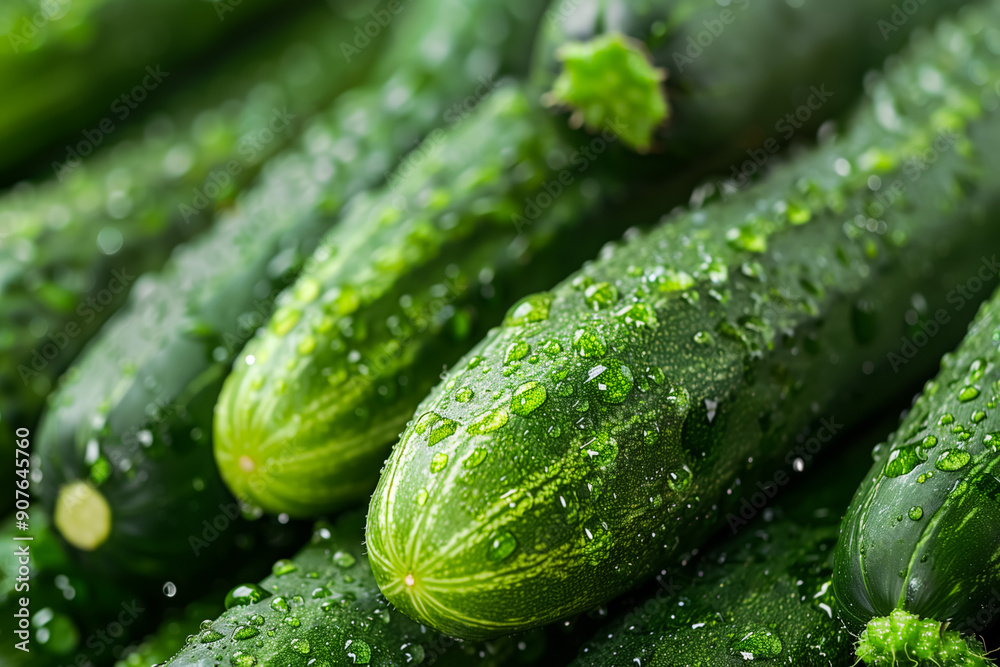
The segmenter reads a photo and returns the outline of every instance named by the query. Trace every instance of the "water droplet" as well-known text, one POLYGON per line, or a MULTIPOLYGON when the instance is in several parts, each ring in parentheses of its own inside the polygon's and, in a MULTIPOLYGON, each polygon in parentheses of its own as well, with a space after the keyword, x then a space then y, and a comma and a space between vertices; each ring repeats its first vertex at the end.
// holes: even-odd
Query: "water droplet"
POLYGON ((432 459, 430 465, 430 473, 438 473, 446 467, 449 459, 448 455, 442 452, 438 452, 432 459))
POLYGON ((598 358, 602 357, 606 354, 607 348, 606 344, 603 338, 595 328, 590 327, 576 330, 574 334, 573 344, 579 355, 588 358, 598 358))
POLYGON ((177 594, 177 589, 176 585, 172 582, 167 581, 163 586, 162 589, 163 594, 167 597, 173 597, 177 594))
POLYGON ((235 628, 232 635, 232 639, 236 641, 244 641, 258 635, 259 631, 255 628, 248 625, 240 625, 235 628))
POLYGON ((468 363, 466 368, 471 370, 479 366, 482 360, 480 356, 473 356, 468 363))
POLYGON ((312 335, 308 335, 297 345, 297 350, 300 355, 307 355, 312 353, 316 347, 316 340, 312 335))
POLYGON ((452 420, 447 419, 432 411, 424 413, 417 421, 414 428, 417 434, 422 435, 427 434, 428 442, 428 446, 432 446, 455 433, 458 427, 458 423, 452 420))
POLYGON ((614 462, 618 456, 619 450, 616 439, 604 433, 600 433, 587 441, 581 446, 581 449, 591 463, 603 468, 614 462))
POLYGON ((968 402, 974 400, 981 394, 978 388, 971 386, 967 386, 961 390, 958 396, 959 402, 968 402))
POLYGON ((771 224, 763 218, 757 217, 739 227, 728 230, 726 238, 730 246, 735 249, 749 252, 760 253, 766 252, 768 235, 771 224))
POLYGON ((234 667, 254 667, 257 663, 257 659, 253 656, 247 653, 241 652, 236 652, 231 657, 231 662, 234 667))
POLYGON ((659 292, 671 292, 687 290, 695 284, 695 280, 687 272, 671 269, 667 269, 655 279, 659 292))
POLYGON ((338 551, 333 555, 332 560, 336 566, 342 569, 347 569, 355 565, 356 561, 355 557, 350 553, 342 551, 338 551))
POLYGON ((243 584, 235 587, 228 593, 225 599, 225 608, 230 609, 234 607, 254 604, 271 595, 259 586, 255 584, 243 584))
POLYGON ((969 463, 971 456, 968 452, 956 449, 946 450, 940 455, 935 464, 936 468, 943 471, 955 471, 959 470, 969 463))
POLYGON ((547 392, 544 386, 540 383, 536 381, 530 381, 519 386, 514 392, 511 404, 511 412, 518 415, 523 416, 529 415, 546 401, 547 397, 547 392))
POLYGON ((283 612, 287 612, 289 609, 287 602, 284 597, 278 596, 273 599, 270 604, 270 607, 276 611, 283 612))
POLYGON ((979 410, 973 413, 971 417, 971 421, 977 424, 983 422, 987 417, 987 412, 979 410))
POLYGON ((286 616, 283 620, 283 622, 291 627, 296 628, 301 625, 301 621, 295 616, 286 616))
POLYGON ((294 295, 295 299, 305 304, 314 301, 321 291, 321 284, 313 278, 308 276, 303 276, 296 284, 294 291, 294 295))
POLYGON ((345 647, 348 657, 352 658, 354 664, 369 664, 372 652, 370 646, 362 640, 353 639, 346 642, 345 647))
POLYGON ((667 485, 674 493, 682 493, 689 487, 693 479, 693 473, 687 465, 683 465, 679 470, 669 472, 667 476, 667 485))
POLYGON ((466 403, 472 400, 475 396, 474 392, 471 388, 465 387, 461 387, 455 394, 455 400, 461 403, 466 403))
POLYGON ((950 413, 946 413, 940 418, 938 424, 942 426, 953 424, 955 420, 954 416, 950 413))
POLYGON ((694 336, 694 341, 701 345, 708 345, 713 343, 713 337, 709 332, 705 331, 698 331, 694 336))
POLYGON ((504 408, 498 408, 485 412, 480 415, 467 427, 466 431, 471 435, 477 435, 486 434, 497 430, 504 426, 509 420, 509 414, 504 408))
POLYGON ((550 356, 555 357, 562 351, 562 347, 560 343, 553 339, 544 343, 541 348, 543 352, 550 356))
POLYGON ((513 534, 506 530, 500 530, 493 533, 488 540, 487 556, 489 560, 496 562, 503 560, 511 555, 515 550, 517 546, 517 542, 513 534))
POLYGON ((783 649, 783 645, 778 637, 770 631, 752 631, 743 634, 731 644, 732 652, 741 654, 744 659, 750 660, 773 659, 779 657, 783 649))
POLYGON ((482 447, 477 447, 469 454, 463 462, 463 466, 466 468, 473 468, 484 462, 488 455, 488 451, 482 447))
POLYGON ((546 320, 549 316, 549 312, 552 301, 552 295, 544 292, 525 297, 513 305, 509 310, 504 321, 505 326, 513 327, 546 320))
POLYGON ((921 507, 917 506, 910 507, 908 514, 909 518, 914 521, 917 521, 921 519, 923 515, 923 511, 921 507))
POLYGON ((416 497, 416 501, 419 506, 424 506, 429 498, 429 492, 425 489, 420 489, 417 493, 416 497))
POLYGON ((585 385, 595 391, 597 396, 605 403, 612 404, 618 404, 625 400, 634 386, 634 379, 630 368, 618 360, 611 359, 590 369, 585 385))
POLYGON ((599 282, 591 285, 586 288, 584 292, 585 301, 589 306, 595 310, 612 306, 618 300, 618 291, 614 286, 606 282, 599 282))
POLYGON ((921 440, 921 444, 925 449, 929 449, 935 447, 938 443, 938 437, 930 435, 921 440))
POLYGON ((279 577, 297 571, 297 566, 291 561, 286 559, 282 559, 275 562, 272 567, 272 572, 274 575, 279 577))
POLYGON ((914 443, 894 450, 890 453, 883 470, 883 474, 887 477, 894 478, 907 474, 913 470, 921 461, 926 460, 921 454, 918 443, 914 443))
POLYGON ((530 346, 525 340, 518 340, 508 346, 503 361, 503 365, 507 366, 516 361, 523 359, 530 351, 530 346))
POLYGON ((264 616, 260 614, 253 614, 249 620, 251 624, 258 627, 262 626, 265 622, 264 616))
POLYGON ((292 649, 298 653, 303 654, 307 654, 311 652, 311 647, 309 641, 305 638, 296 638, 291 641, 290 645, 292 649))
POLYGON ((202 632, 198 639, 199 643, 207 644, 216 642, 224 638, 225 635, 211 629, 207 629, 202 632))
POLYGON ((654 310, 645 303, 634 303, 617 311, 615 317, 626 324, 640 328, 652 329, 657 326, 657 321, 654 310))

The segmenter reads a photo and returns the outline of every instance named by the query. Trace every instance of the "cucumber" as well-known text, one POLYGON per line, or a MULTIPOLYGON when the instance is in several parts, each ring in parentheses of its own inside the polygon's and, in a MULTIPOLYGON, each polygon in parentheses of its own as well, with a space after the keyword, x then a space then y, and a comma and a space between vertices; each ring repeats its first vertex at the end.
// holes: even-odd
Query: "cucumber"
POLYGON ((289 284, 349 197, 377 182, 396 155, 409 149, 412 139, 430 131, 458 96, 500 67, 512 68, 524 58, 517 42, 534 29, 529 4, 446 0, 412 12, 391 34, 393 45, 369 83, 341 97, 307 126, 300 146, 270 159, 258 184, 240 197, 234 210, 222 216, 211 231, 174 253, 165 272, 144 277, 132 292, 130 303, 110 321, 68 372, 60 388, 52 397, 37 440, 44 500, 58 530, 88 567, 148 578, 168 575, 175 579, 225 558, 235 530, 227 530, 192 559, 204 523, 234 521, 233 502, 217 474, 211 450, 212 411, 224 378, 244 343, 271 313, 276 295, 289 284), (483 44, 473 27, 483 24, 509 27, 510 60, 500 48, 483 44), (475 52, 468 68, 443 67, 446 58, 465 58, 475 52))
POLYGON ((671 218, 653 232, 611 246, 558 286, 513 305, 506 319, 456 365, 419 407, 387 462, 370 505, 367 541, 377 581, 394 606, 431 627, 461 638, 482 638, 529 628, 578 612, 615 596, 653 574, 675 550, 697 545, 739 501, 741 490, 794 460, 794 438, 811 428, 821 436, 878 409, 882 399, 928 372, 935 357, 961 336, 962 316, 953 314, 919 353, 899 365, 888 358, 914 330, 908 321, 927 326, 957 283, 1000 238, 991 216, 1000 210, 997 105, 981 102, 980 74, 1000 74, 1000 57, 989 52, 986 26, 998 10, 990 5, 962 24, 943 23, 934 37, 924 37, 889 69, 841 137, 777 170, 753 190, 671 218), (966 60, 949 49, 948 40, 971 45, 980 67, 972 78, 957 65, 966 60), (934 86, 921 85, 921 76, 934 76, 934 86))
MULTIPOLYGON (((743 145, 755 173, 762 159, 767 160, 798 131, 806 131, 844 111, 860 89, 864 73, 903 45, 910 32, 965 4, 959 0, 926 0, 902 22, 895 15, 902 12, 895 0, 778 3, 741 1, 726 4, 693 0, 659 0, 625 3, 602 0, 563 0, 552 10, 540 43, 535 79, 550 92, 546 99, 551 106, 571 112, 572 125, 605 131, 611 120, 625 147, 672 156, 702 155, 721 144, 743 145)), ((741 183, 748 180, 741 163, 729 174, 741 183)))
POLYGON ((366 664, 373 667, 412 664, 499 666, 513 664, 529 664, 544 651, 546 637, 537 633, 480 645, 466 644, 427 630, 393 609, 379 593, 363 549, 364 516, 355 512, 339 519, 335 525, 318 522, 311 540, 294 558, 275 561, 272 574, 258 584, 237 585, 226 597, 227 611, 216 619, 202 624, 198 633, 189 637, 182 649, 165 664, 171 667, 273 665, 289 666, 366 664))
MULTIPOLYGON (((567 25, 605 8, 609 16, 592 22, 604 28, 626 12, 631 34, 648 35, 660 17, 642 0, 608 6, 587 2, 576 11, 550 10, 543 42, 532 66, 536 83, 524 89, 528 104, 498 92, 469 118, 456 118, 451 133, 431 136, 381 189, 353 208, 347 219, 327 236, 316 262, 282 298, 280 310, 249 346, 222 390, 215 423, 215 454, 223 477, 234 494, 269 512, 313 517, 367 497, 393 440, 443 368, 452 364, 491 326, 502 320, 501 305, 558 280, 596 251, 599 243, 617 237, 625 225, 649 220, 619 211, 623 181, 632 181, 628 196, 636 199, 639 181, 680 193, 709 167, 685 149, 669 153, 677 170, 607 158, 605 140, 561 132, 562 119, 551 120, 532 104, 552 66, 552 43, 567 25), (596 197, 593 185, 582 178, 603 184, 596 197)), ((729 101, 728 91, 714 85, 700 62, 693 66, 691 84, 706 83, 690 97, 705 100, 725 99, 734 117, 744 115, 748 122, 789 102, 790 91, 805 74, 800 66, 767 71, 769 90, 784 90, 773 98, 729 101)), ((868 4, 849 2, 818 11, 819 19, 791 20, 801 12, 781 5, 781 21, 768 14, 759 18, 814 31, 816 49, 804 63, 829 62, 829 10, 838 13, 838 24, 864 13, 868 4)), ((669 29, 679 39, 698 26, 706 12, 719 10, 715 2, 688 2, 669 29)), ((722 156, 735 154, 727 138, 694 123, 690 129, 722 156)), ((772 32, 746 30, 738 36, 762 50, 773 50, 772 32)), ((840 40, 849 62, 873 62, 872 52, 840 40)), ((655 204, 666 208, 664 195, 655 204)))
POLYGON ((375 48, 354 59, 352 68, 340 68, 343 56, 337 44, 354 33, 342 13, 320 6, 279 24, 269 37, 231 55, 206 78, 177 96, 140 132, 132 132, 114 146, 42 185, 21 187, 0 198, 0 313, 6 326, 0 336, 0 474, 8 479, 13 472, 13 432, 19 428, 34 429, 45 399, 60 374, 107 319, 122 305, 138 274, 162 267, 172 248, 207 227, 216 209, 227 207, 266 160, 293 137, 305 117, 326 104, 368 68, 375 48))
MULTIPOLYGON (((995 623, 1000 570, 997 558, 1000 540, 996 532, 1000 427, 995 408, 1000 396, 1000 354, 996 348, 1000 333, 1000 291, 982 307, 964 342, 955 352, 944 357, 939 376, 930 381, 897 432, 874 451, 875 461, 855 496, 843 525, 843 537, 837 552, 835 590, 844 618, 860 636, 858 655, 871 665, 890 665, 892 653, 957 665, 984 665, 982 646, 973 636, 967 642, 961 635, 979 634, 995 623)), ((970 265, 969 275, 985 281, 995 280, 1000 264, 978 276, 970 265)))
MULTIPOLYGON (((898 420, 884 419, 860 431, 861 440, 831 459, 825 457, 821 472, 809 472, 794 488, 780 494, 753 522, 709 549, 680 557, 680 564, 657 575, 652 595, 632 602, 585 645, 570 667, 683 666, 690 667, 738 667, 752 660, 755 665, 794 665, 798 667, 850 667, 856 661, 852 654, 853 637, 836 614, 831 582, 839 524, 867 461, 870 444, 890 432, 898 420)), ((834 447, 850 441, 839 435, 834 447)))
POLYGON ((213 3, 155 0, 139 3, 115 0, 12 0, 0 6, 0 33, 3 37, 3 48, 0 52, 0 86, 9 101, 0 108, 0 144, 5 148, 0 160, 0 182, 23 178, 29 169, 49 174, 51 161, 64 162, 70 154, 85 155, 125 121, 151 109, 158 96, 181 80, 184 68, 196 67, 207 56, 215 57, 229 39, 244 39, 266 19, 273 21, 275 13, 288 10, 273 0, 221 0, 213 3))

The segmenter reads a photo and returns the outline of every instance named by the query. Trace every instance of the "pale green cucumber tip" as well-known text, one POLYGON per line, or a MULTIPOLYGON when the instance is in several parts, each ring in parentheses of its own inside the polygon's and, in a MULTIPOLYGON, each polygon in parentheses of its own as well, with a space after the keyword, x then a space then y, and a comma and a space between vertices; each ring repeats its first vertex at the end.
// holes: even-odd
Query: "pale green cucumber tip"
POLYGON ((109 504, 102 494, 88 482, 77 480, 61 487, 57 498, 54 519, 55 526, 63 536, 72 546, 85 551, 93 551, 106 541, 110 533, 112 524, 112 512, 109 504))
POLYGON ((584 125, 592 131, 608 130, 634 149, 644 153, 652 146, 654 131, 668 119, 670 110, 662 83, 667 73, 653 65, 643 44, 620 33, 610 32, 584 42, 569 42, 559 49, 558 56, 564 65, 545 100, 548 105, 567 107, 572 110, 571 125, 578 127, 584 125))

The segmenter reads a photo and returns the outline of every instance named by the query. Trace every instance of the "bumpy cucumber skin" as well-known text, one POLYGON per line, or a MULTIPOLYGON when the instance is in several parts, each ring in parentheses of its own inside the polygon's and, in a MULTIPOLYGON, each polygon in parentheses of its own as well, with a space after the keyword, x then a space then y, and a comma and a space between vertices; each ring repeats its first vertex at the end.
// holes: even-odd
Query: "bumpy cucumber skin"
POLYGON ((577 219, 612 194, 615 180, 606 177, 599 187, 591 177, 596 168, 566 185, 545 214, 522 231, 511 221, 556 173, 546 162, 574 151, 518 85, 506 82, 462 125, 440 140, 427 140, 428 158, 392 186, 357 200, 346 218, 323 239, 322 259, 302 275, 268 325, 244 351, 253 364, 239 363, 227 382, 216 411, 215 455, 230 490, 269 511, 310 517, 369 497, 390 445, 435 382, 443 366, 453 362, 503 316, 506 306, 521 296, 561 279, 622 227, 601 219, 588 226, 577 219), (554 253, 556 241, 566 241, 572 228, 579 241, 554 253))
MULTIPOLYGON (((337 43, 353 34, 344 16, 324 6, 278 25, 270 36, 232 55, 220 68, 169 101, 163 113, 147 123, 144 132, 133 131, 108 150, 92 156, 57 180, 19 188, 0 198, 0 313, 5 325, 0 335, 0 475, 8 479, 13 472, 13 432, 20 427, 34 431, 45 399, 58 377, 105 321, 126 301, 127 294, 140 274, 161 268, 173 248, 207 227, 218 207, 227 207, 268 157, 292 139, 306 116, 328 102, 366 70, 375 49, 355 59, 352 68, 342 68, 343 56, 337 43), (121 234, 121 247, 106 255, 99 244, 111 231, 121 234), (204 195, 207 185, 223 182, 215 197, 204 195), (225 168, 231 160, 240 169, 235 175, 225 168), (41 322, 48 335, 33 335, 41 322), (286 123, 280 116, 286 112, 295 116, 286 123), (267 143, 260 139, 261 131, 272 137, 267 143)), ((10 500, 5 494, 0 503, 5 506, 10 500)))
POLYGON ((839 521, 844 505, 828 508, 802 523, 786 518, 756 522, 752 528, 695 560, 688 579, 674 579, 664 574, 663 591, 678 585, 677 595, 641 602, 629 616, 614 620, 583 649, 571 667, 626 667, 638 664, 651 667, 740 667, 752 659, 755 665, 793 665, 797 667, 849 667, 855 660, 851 653, 854 638, 832 611, 834 600, 829 588, 839 521))
POLYGON ((980 633, 995 621, 995 602, 1000 581, 1000 537, 997 533, 1000 462, 1000 420, 996 407, 1000 397, 1000 292, 983 306, 967 337, 955 353, 944 357, 940 375, 929 383, 898 431, 876 451, 875 462, 857 493, 844 523, 844 537, 838 553, 836 588, 845 616, 856 628, 897 608, 926 619, 949 622, 950 629, 980 633))
POLYGON ((676 549, 694 545, 718 524, 748 482, 772 475, 801 432, 825 419, 846 425, 877 409, 888 393, 920 378, 962 333, 960 314, 895 374, 888 358, 912 332, 904 316, 916 291, 936 310, 1000 236, 990 217, 1000 203, 996 111, 980 106, 981 88, 963 72, 947 40, 970 40, 988 72, 1000 72, 999 59, 984 48, 982 27, 943 25, 933 38, 924 38, 887 73, 842 138, 779 170, 744 196, 682 215, 649 234, 609 248, 572 278, 512 309, 507 325, 490 332, 425 400, 394 450, 371 502, 367 537, 376 577, 388 598, 401 610, 438 629, 464 638, 485 637, 539 625, 608 600, 653 573, 676 549), (943 130, 956 133, 950 150, 940 154, 913 185, 907 178, 909 159, 930 147, 943 130), (873 175, 889 188, 897 179, 907 188, 900 201, 883 211, 876 206, 873 175), (941 88, 928 92, 919 83, 920 71, 942 72, 941 88))
POLYGON ((51 159, 65 160, 66 145, 75 146, 84 139, 83 130, 95 130, 102 118, 109 118, 117 128, 134 115, 147 112, 159 86, 171 87, 196 58, 217 57, 220 46, 232 39, 242 40, 264 19, 274 20, 274 11, 288 12, 287 6, 272 0, 246 0, 239 4, 185 3, 162 0, 135 3, 124 0, 55 0, 44 4, 31 0, 12 0, 0 8, 0 30, 3 34, 3 51, 0 55, 0 86, 9 101, 0 110, 0 143, 5 149, 0 159, 0 178, 5 184, 25 176, 25 163, 35 155, 38 163, 26 165, 47 174, 51 159), (123 100, 136 86, 142 87, 147 65, 170 73, 162 82, 145 81, 153 89, 142 102, 138 93, 123 100))
POLYGON ((445 637, 415 623, 391 607, 379 592, 363 549, 364 516, 356 513, 344 516, 334 525, 318 522, 311 541, 293 559, 275 562, 274 573, 259 583, 263 598, 251 605, 233 606, 212 622, 206 623, 166 665, 170 667, 205 667, 251 665, 280 665, 284 667, 333 666, 363 664, 373 667, 412 664, 501 666, 531 663, 544 651, 545 638, 540 635, 504 639, 493 643, 472 645, 445 637))
MULTIPOLYGON (((532 79, 548 91, 561 71, 560 48, 568 43, 586 41, 606 32, 620 32, 645 44, 653 65, 665 72, 663 88, 669 110, 668 119, 638 145, 648 145, 669 157, 699 155, 721 144, 760 149, 769 137, 783 144, 796 132, 809 130, 846 110, 859 91, 864 74, 902 46, 911 32, 966 4, 960 0, 927 0, 899 26, 892 18, 899 9, 896 0, 849 0, 835 3, 812 0, 796 3, 738 1, 722 5, 706 0, 654 0, 623 3, 611 0, 560 0, 548 14, 559 19, 546 21, 533 64, 532 79), (798 106, 808 103, 808 118, 793 118, 798 106)), ((588 118, 602 114, 617 115, 632 128, 645 125, 652 110, 619 93, 620 79, 609 72, 609 81, 593 80, 593 104, 579 108, 580 115, 588 118), (607 91, 610 96, 602 99, 599 91, 607 91)))
POLYGON ((208 553, 192 559, 191 539, 202 534, 202 521, 212 522, 232 500, 217 474, 211 451, 212 410, 225 377, 244 343, 273 311, 275 298, 293 279, 350 197, 372 185, 413 142, 438 124, 444 111, 500 67, 511 68, 523 60, 523 52, 512 47, 533 31, 532 4, 449 0, 425 6, 390 33, 394 41, 369 84, 345 94, 304 128, 301 146, 269 159, 257 184, 206 234, 174 253, 164 273, 143 277, 132 291, 129 305, 116 315, 66 374, 63 384, 52 397, 37 440, 47 512, 53 513, 61 487, 78 480, 90 480, 106 498, 114 513, 108 541, 88 553, 73 550, 92 567, 151 576, 168 572, 173 577, 208 567, 215 558, 223 558, 235 530, 223 531, 208 553), (485 46, 474 25, 508 26, 512 35, 510 58, 498 48, 485 46), (472 52, 480 54, 457 72, 442 66, 451 58, 463 58, 472 52))

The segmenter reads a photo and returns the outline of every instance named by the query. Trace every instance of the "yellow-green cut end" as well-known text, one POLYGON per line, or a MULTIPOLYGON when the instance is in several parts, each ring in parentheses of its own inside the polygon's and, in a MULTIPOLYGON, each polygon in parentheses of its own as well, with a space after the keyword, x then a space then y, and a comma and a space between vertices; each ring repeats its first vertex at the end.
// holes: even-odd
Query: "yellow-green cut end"
POLYGON ((86 551, 93 551, 106 541, 110 533, 112 524, 112 513, 108 502, 98 490, 85 481, 76 481, 61 487, 57 499, 54 517, 55 526, 65 539, 76 548, 86 551))
POLYGON ((607 33, 586 42, 570 42, 560 48, 557 54, 564 66, 546 99, 547 103, 572 108, 571 125, 584 125, 591 131, 609 130, 636 151, 645 152, 652 146, 655 130, 668 119, 669 108, 662 82, 667 76, 664 70, 656 68, 650 60, 643 44, 618 33, 607 33))

